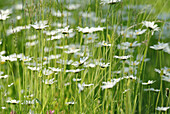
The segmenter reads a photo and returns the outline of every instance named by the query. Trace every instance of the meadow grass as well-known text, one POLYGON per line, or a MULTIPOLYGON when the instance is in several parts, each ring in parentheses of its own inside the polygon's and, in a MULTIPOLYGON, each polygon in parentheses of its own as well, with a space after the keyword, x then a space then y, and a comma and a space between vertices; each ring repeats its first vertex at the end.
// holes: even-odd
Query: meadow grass
POLYGON ((0 113, 4 114, 15 113, 45 114, 76 113, 86 114, 115 113, 127 114, 162 113, 168 114, 170 106, 169 100, 170 74, 170 51, 166 51, 169 47, 170 28, 169 25, 170 16, 169 11, 170 2, 166 0, 152 0, 148 1, 140 0, 123 0, 114 4, 101 4, 101 0, 86 0, 84 1, 74 0, 6 0, 6 1, 0 0, 0 15, 0 62, 1 60, 0 69, 0 113), (2 10, 11 9, 7 19, 1 19, 2 10), (159 27, 158 31, 152 26, 147 27, 143 22, 150 21, 159 27), (160 46, 150 47, 158 44, 158 42, 165 43, 160 46), (69 5, 74 4, 73 9, 69 9, 69 5), (146 30, 141 34, 139 29, 146 30), (163 111, 163 107, 168 109, 163 111), (139 30, 139 33, 134 31, 139 30), (160 112, 159 107, 162 107, 160 112), (20 4, 20 6, 15 5, 20 4))

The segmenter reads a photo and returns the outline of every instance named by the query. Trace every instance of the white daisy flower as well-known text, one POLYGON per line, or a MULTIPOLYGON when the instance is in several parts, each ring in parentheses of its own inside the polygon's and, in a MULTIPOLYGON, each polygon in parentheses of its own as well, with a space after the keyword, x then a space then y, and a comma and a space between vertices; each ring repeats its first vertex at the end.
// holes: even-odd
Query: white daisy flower
POLYGON ((118 78, 116 79, 112 79, 110 83, 109 81, 107 82, 101 82, 105 85, 101 86, 102 90, 105 89, 113 88, 117 83, 123 79, 124 78, 118 78))
POLYGON ((111 64, 109 63, 105 63, 99 62, 99 66, 103 68, 105 68, 109 66, 111 64))
POLYGON ((1 107, 3 110, 7 108, 5 107, 1 107))
POLYGON ((156 110, 161 111, 168 111, 166 110, 170 109, 170 107, 157 107, 156 110))
POLYGON ((22 10, 23 8, 23 6, 20 2, 19 4, 17 4, 13 7, 17 10, 22 10))
POLYGON ((149 47, 155 50, 162 50, 166 48, 167 46, 168 48, 168 43, 162 43, 158 42, 158 45, 154 45, 149 47))
POLYGON ((71 84, 71 83, 68 82, 63 85, 66 86, 67 86, 71 84))
POLYGON ((135 32, 130 30, 126 31, 128 30, 123 31, 117 30, 117 33, 121 35, 126 38, 135 38, 133 39, 137 38, 136 34, 134 33, 135 32))
POLYGON ((60 12, 58 9, 57 13, 55 10, 52 10, 52 15, 58 17, 64 17, 71 16, 71 13, 66 11, 60 12))
POLYGON ((9 77, 8 75, 1 76, 0 74, 0 79, 5 79, 9 77))
POLYGON ((50 30, 52 31, 43 31, 43 33, 44 33, 48 36, 53 36, 62 31, 54 30, 50 30))
POLYGON ((8 100, 5 102, 13 104, 17 104, 21 101, 17 100, 13 99, 15 100, 8 100))
POLYGON ((85 62, 84 67, 89 67, 93 68, 97 65, 96 64, 92 63, 86 63, 85 62))
POLYGON ((164 67, 165 68, 161 68, 161 70, 155 68, 155 71, 159 73, 159 74, 163 73, 163 75, 170 76, 170 68, 164 67))
POLYGON ((4 10, 0 10, 0 20, 7 20, 5 19, 9 18, 9 16, 12 12, 12 10, 11 9, 8 9, 4 10))
POLYGON ((164 48, 163 51, 169 54, 170 54, 170 47, 168 46, 164 48))
POLYGON ((154 23, 156 22, 152 21, 154 22, 147 21, 143 21, 142 23, 144 27, 145 26, 151 30, 153 36, 154 32, 154 31, 158 31, 159 29, 158 25, 154 23))
POLYGON ((136 80, 138 78, 135 76, 132 75, 128 76, 123 76, 122 80, 123 78, 126 79, 131 79, 136 80))
POLYGON ((140 64, 140 62, 138 61, 131 61, 127 60, 125 61, 128 65, 135 66, 136 66, 140 64))
POLYGON ((88 35, 83 35, 84 41, 85 44, 94 43, 97 38, 98 38, 97 34, 86 34, 88 35))
POLYGON ((147 81, 149 82, 143 82, 142 85, 150 85, 156 82, 157 81, 149 80, 147 81))
POLYGON ((81 5, 79 4, 70 4, 65 7, 69 10, 75 10, 79 8, 80 8, 81 5))
POLYGON ((144 30, 139 29, 134 31, 136 32, 135 33, 136 35, 140 35, 146 32, 148 30, 146 29, 142 29, 144 30))
POLYGON ((71 101, 73 102, 67 102, 64 104, 68 105, 72 105, 76 103, 77 102, 71 101))
POLYGON ((38 71, 42 69, 41 67, 35 67, 27 66, 27 68, 33 71, 38 71))
POLYGON ((82 86, 87 87, 93 86, 95 84, 86 84, 83 82, 82 86))
POLYGON ((92 28, 86 27, 85 28, 77 27, 77 29, 78 31, 83 33, 86 34, 95 32, 99 31, 103 31, 105 28, 106 27, 102 27, 98 26, 99 27, 90 27, 92 28))
POLYGON ((63 69, 51 67, 47 67, 50 69, 54 72, 61 72, 62 70, 63 69))
POLYGON ((77 79, 73 78, 73 81, 76 82, 77 81, 81 81, 81 77, 80 80, 78 77, 77 79))
POLYGON ((123 42, 120 44, 118 44, 118 47, 117 45, 118 49, 127 49, 139 46, 141 45, 141 43, 137 43, 137 41, 136 41, 132 43, 128 42, 123 42))
POLYGON ((114 88, 112 87, 115 86, 117 82, 101 82, 105 85, 101 86, 102 90, 110 88, 114 88))
POLYGON ((77 29, 80 33, 81 32, 85 34, 92 33, 93 31, 88 27, 83 28, 79 27, 77 27, 77 29))
POLYGON ((79 93, 84 90, 84 86, 83 86, 79 83, 78 82, 79 93))
POLYGON ((26 100, 22 103, 20 104, 32 105, 35 103, 35 99, 31 101, 30 100, 26 100))
POLYGON ((73 29, 69 29, 69 26, 65 27, 62 31, 62 34, 69 34, 73 32, 73 29))
POLYGON ((121 2, 123 0, 101 0, 101 3, 99 4, 105 4, 103 5, 108 4, 115 4, 121 2))
POLYGON ((128 56, 114 56, 114 58, 121 59, 121 60, 125 60, 131 57, 131 55, 126 55, 128 56))
POLYGON ((103 46, 108 47, 106 46, 110 47, 112 45, 106 42, 107 41, 103 41, 101 42, 100 42, 96 45, 99 46, 103 46))
POLYGON ((31 25, 34 29, 39 30, 43 29, 47 27, 49 27, 49 25, 47 25, 48 21, 44 20, 45 21, 34 22, 36 23, 31 25))
POLYGON ((26 45, 27 47, 31 47, 36 45, 40 42, 38 40, 36 41, 30 42, 26 42, 26 45))
POLYGON ((80 59, 80 64, 84 64, 83 63, 88 60, 89 56, 81 58, 80 59))
POLYGON ((53 74, 54 72, 52 70, 44 68, 46 69, 42 70, 42 73, 47 76, 53 74))
POLYGON ((66 70, 66 72, 70 72, 77 73, 85 69, 77 69, 73 70, 75 69, 69 69, 71 70, 66 70))
POLYGON ((83 81, 83 84, 78 83, 79 93, 84 90, 84 87, 89 87, 95 84, 85 84, 83 81))
POLYGON ((148 89, 144 89, 144 91, 150 91, 159 92, 161 90, 158 89, 150 88, 148 89))
POLYGON ((58 81, 54 79, 56 78, 51 78, 53 79, 46 79, 45 81, 41 81, 43 82, 47 85, 51 85, 56 82, 58 81))
POLYGON ((168 76, 162 76, 162 80, 169 82, 170 82, 170 75, 168 76))
POLYGON ((15 84, 13 83, 12 83, 7 86, 10 87, 15 84))
POLYGON ((70 50, 66 51, 63 51, 68 54, 72 54, 77 52, 81 50, 80 49, 72 48, 67 48, 70 50))

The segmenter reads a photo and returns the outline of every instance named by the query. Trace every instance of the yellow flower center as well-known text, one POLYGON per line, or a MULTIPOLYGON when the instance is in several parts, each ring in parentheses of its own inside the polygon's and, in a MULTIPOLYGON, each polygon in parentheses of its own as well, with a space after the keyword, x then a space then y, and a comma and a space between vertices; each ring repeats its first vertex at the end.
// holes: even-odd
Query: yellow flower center
POLYGON ((104 43, 105 46, 107 46, 107 43, 104 43))
POLYGON ((130 47, 132 47, 133 43, 130 43, 130 47))
POLYGON ((45 58, 44 56, 43 60, 47 60, 46 56, 45 58))
POLYGON ((88 40, 92 40, 92 37, 89 37, 88 40))
POLYGON ((170 71, 170 67, 168 70, 167 68, 167 72, 169 72, 170 71))
POLYGON ((136 32, 136 34, 139 34, 139 32, 136 32))

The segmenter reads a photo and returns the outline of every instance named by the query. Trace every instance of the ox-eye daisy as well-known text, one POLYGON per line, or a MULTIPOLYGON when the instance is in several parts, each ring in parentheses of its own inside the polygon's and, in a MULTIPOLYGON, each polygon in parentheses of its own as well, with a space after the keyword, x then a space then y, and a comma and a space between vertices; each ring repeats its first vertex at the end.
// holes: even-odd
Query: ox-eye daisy
POLYGON ((108 4, 115 4, 121 2, 121 0, 101 0, 101 3, 99 4, 105 4, 103 5, 108 4))
POLYGON ((159 29, 158 25, 154 23, 156 22, 152 21, 154 22, 147 21, 143 21, 142 23, 144 27, 145 26, 151 30, 153 36, 154 32, 154 31, 158 31, 159 29))
POLYGON ((168 48, 168 43, 162 43, 158 42, 158 45, 154 45, 149 47, 155 50, 162 50, 166 48, 167 46, 168 48))

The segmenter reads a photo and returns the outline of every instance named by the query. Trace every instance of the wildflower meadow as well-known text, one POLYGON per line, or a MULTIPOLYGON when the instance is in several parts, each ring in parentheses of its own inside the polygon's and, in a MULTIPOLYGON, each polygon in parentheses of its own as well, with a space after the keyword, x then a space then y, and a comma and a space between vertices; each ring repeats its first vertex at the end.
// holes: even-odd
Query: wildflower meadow
POLYGON ((170 0, 0 0, 0 114, 170 114, 170 31, 170 0))

